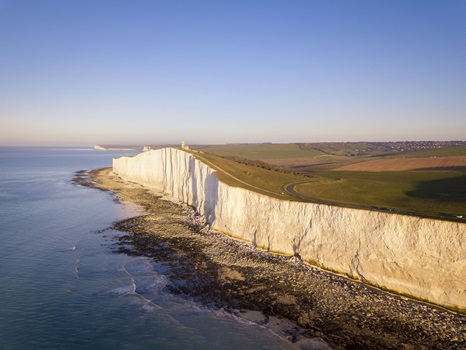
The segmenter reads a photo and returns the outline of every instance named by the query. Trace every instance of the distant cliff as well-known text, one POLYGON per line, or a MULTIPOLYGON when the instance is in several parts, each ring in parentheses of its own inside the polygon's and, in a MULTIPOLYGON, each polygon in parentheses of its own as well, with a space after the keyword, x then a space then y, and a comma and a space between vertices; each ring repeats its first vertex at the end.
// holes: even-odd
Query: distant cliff
POLYGON ((94 149, 97 150, 103 150, 101 151, 110 150, 137 150, 142 148, 139 146, 108 146, 94 145, 94 149))
POLYGON ((296 202, 275 199, 240 188, 230 186, 218 181, 215 171, 186 152, 170 148, 144 152, 134 157, 122 157, 113 161, 113 171, 124 179, 155 188, 162 192, 194 207, 211 225, 213 229, 250 242, 256 246, 270 251, 299 256, 304 260, 327 269, 348 275, 369 284, 465 312, 466 308, 466 224, 357 209, 352 209, 319 204, 296 202))

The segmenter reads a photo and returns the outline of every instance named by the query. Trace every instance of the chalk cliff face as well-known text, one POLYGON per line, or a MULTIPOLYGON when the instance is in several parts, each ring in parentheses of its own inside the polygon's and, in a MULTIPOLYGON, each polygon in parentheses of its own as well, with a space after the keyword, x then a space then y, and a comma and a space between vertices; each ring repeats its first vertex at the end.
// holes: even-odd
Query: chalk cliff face
POLYGON ((162 192, 194 207, 214 229, 251 242, 258 247, 287 254, 298 254, 302 259, 328 269, 347 274, 368 283, 426 300, 441 305, 466 311, 466 225, 459 223, 318 204, 287 201, 272 198, 240 188, 232 187, 218 181, 215 171, 186 152, 169 148, 142 153, 134 157, 122 157, 113 161, 113 171, 124 179, 158 189, 162 192))

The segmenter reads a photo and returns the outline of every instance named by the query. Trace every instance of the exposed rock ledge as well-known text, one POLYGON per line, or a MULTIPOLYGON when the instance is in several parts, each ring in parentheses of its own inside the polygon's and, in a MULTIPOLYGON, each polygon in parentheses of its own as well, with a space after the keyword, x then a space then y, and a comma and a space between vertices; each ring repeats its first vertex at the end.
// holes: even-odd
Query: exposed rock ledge
POLYGON ((133 157, 122 157, 113 161, 113 171, 124 179, 154 188, 182 202, 192 206, 203 216, 213 229, 250 242, 254 245, 270 251, 300 256, 304 260, 333 271, 346 274, 369 284, 408 295, 456 310, 466 311, 466 225, 459 223, 318 204, 286 201, 272 198, 240 188, 232 187, 218 181, 215 171, 186 152, 170 148, 146 152, 133 157))

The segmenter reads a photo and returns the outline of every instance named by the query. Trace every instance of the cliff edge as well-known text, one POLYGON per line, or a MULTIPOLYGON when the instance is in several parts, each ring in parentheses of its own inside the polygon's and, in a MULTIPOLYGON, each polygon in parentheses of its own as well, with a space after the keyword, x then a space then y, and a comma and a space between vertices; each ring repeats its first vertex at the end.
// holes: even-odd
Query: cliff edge
POLYGON ((336 272, 346 274, 363 282, 466 313, 466 224, 459 223, 319 204, 287 201, 272 198, 241 188, 233 187, 219 181, 215 171, 189 153, 171 148, 165 148, 146 152, 133 157, 124 157, 113 160, 113 171, 124 179, 157 189, 162 193, 194 207, 203 216, 213 229, 250 242, 255 246, 274 252, 298 256, 305 261, 336 272))

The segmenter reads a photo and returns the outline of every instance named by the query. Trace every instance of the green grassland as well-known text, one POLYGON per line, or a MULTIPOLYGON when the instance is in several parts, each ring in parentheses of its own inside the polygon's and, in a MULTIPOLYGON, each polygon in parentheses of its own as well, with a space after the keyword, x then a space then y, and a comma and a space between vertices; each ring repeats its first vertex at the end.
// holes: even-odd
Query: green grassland
POLYGON ((241 157, 246 159, 257 160, 304 158, 323 156, 332 156, 364 158, 385 157, 433 157, 456 156, 466 156, 466 146, 449 147, 410 151, 392 151, 390 143, 350 142, 327 142, 325 143, 300 143, 278 144, 235 144, 212 146, 204 146, 195 148, 198 150, 221 156, 236 157, 241 157))
POLYGON ((361 172, 328 171, 312 173, 318 177, 313 181, 295 187, 296 191, 305 196, 348 205, 367 206, 418 213, 436 213, 447 214, 455 216, 460 215, 466 216, 466 176, 465 172, 443 171, 401 172, 361 172))
POLYGON ((380 155, 384 155, 388 152, 386 149, 376 145, 377 144, 366 142, 325 142, 321 143, 303 143, 297 144, 299 148, 305 150, 310 149, 316 150, 328 155, 337 156, 356 156, 356 155, 365 157, 369 156, 380 155))
POLYGON ((385 144, 381 143, 359 142, 326 142, 322 143, 299 143, 277 144, 270 143, 258 144, 232 144, 213 146, 206 146, 195 149, 222 156, 234 156, 248 159, 259 160, 289 158, 300 158, 313 157, 325 155, 336 156, 356 156, 361 157, 380 156, 384 156, 388 154, 393 154, 393 150, 385 144))
POLYGON ((296 144, 239 144, 237 145, 231 145, 213 146, 202 148, 199 150, 221 156, 240 157, 252 160, 262 160, 284 158, 313 157, 325 154, 319 150, 311 149, 302 149, 296 144))
POLYGON ((269 170, 261 167, 244 164, 233 160, 220 157, 212 154, 204 153, 198 153, 194 152, 195 157, 210 166, 217 171, 217 175, 220 181, 235 187, 241 187, 276 198, 292 200, 299 200, 295 197, 283 190, 283 187, 288 184, 298 182, 308 181, 310 177, 300 174, 296 174, 280 171, 269 170))

